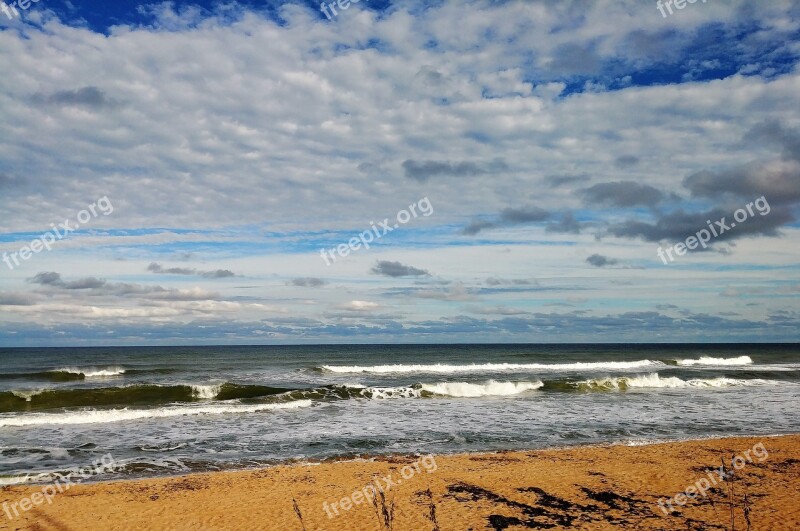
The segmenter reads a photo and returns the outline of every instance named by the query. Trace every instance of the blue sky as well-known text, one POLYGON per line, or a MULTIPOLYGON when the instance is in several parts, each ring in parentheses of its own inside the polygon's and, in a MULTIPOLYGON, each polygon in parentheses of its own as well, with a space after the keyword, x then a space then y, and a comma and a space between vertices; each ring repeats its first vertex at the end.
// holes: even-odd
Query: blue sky
POLYGON ((800 199, 800 7, 791 1, 693 3, 665 18, 650 1, 360 2, 327 19, 317 2, 161 3, 40 1, 10 18, 0 11, 0 276, 0 345, 227 344, 381 342, 628 342, 797 341, 800 285, 798 206, 800 199), (398 226, 334 261, 320 252, 344 246, 385 219, 398 226), (725 218, 727 230, 684 254, 672 250, 725 218), (66 220, 76 223, 81 227, 46 247, 31 243, 66 220))

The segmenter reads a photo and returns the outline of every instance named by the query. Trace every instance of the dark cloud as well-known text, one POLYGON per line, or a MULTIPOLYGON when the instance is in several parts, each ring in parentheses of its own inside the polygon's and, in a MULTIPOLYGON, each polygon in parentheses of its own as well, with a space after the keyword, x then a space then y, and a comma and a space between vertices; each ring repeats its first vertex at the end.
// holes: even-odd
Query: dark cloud
POLYGON ((165 268, 157 263, 149 263, 147 270, 154 273, 159 274, 184 275, 189 276, 197 276, 205 278, 227 278, 236 276, 232 271, 220 269, 209 271, 203 271, 192 268, 165 268))
POLYGON ((776 163, 753 162, 732 169, 717 172, 713 171, 702 171, 689 176, 684 179, 683 184, 695 197, 718 198, 732 195, 744 200, 754 200, 763 195, 770 203, 775 205, 794 203, 800 201, 800 164, 793 161, 780 161, 776 163))
POLYGON ((199 272, 201 277, 208 278, 228 278, 236 276, 233 272, 229 270, 218 269, 216 270, 199 272))
POLYGON ((787 128, 780 120, 767 120, 756 125, 746 133, 743 140, 746 144, 754 143, 763 145, 780 147, 783 157, 788 160, 800 161, 800 132, 796 129, 787 128))
POLYGON ((481 230, 493 228, 497 227, 496 223, 484 220, 473 220, 462 230, 462 234, 468 235, 472 236, 478 234, 481 230))
POLYGON ((415 80, 418 80, 427 85, 437 87, 442 85, 446 82, 446 77, 444 74, 430 66, 426 65, 421 67, 415 76, 415 80))
POLYGON ((296 278, 291 281, 291 285, 302 287, 320 287, 326 284, 326 283, 323 279, 310 277, 306 277, 302 278, 296 278))
POLYGON ((83 106, 93 108, 100 108, 112 105, 112 103, 101 90, 93 86, 87 86, 76 90, 58 91, 49 95, 38 93, 33 96, 34 103, 43 103, 67 106, 83 106))
POLYGON ((165 268, 157 263, 150 263, 147 268, 148 271, 158 274, 164 274, 187 275, 194 275, 196 271, 195 269, 187 268, 165 268))
POLYGON ((473 220, 462 230, 462 234, 469 235, 476 235, 481 231, 487 229, 530 223, 545 221, 552 214, 544 209, 533 206, 518 208, 505 208, 499 215, 497 221, 481 220, 473 220))
POLYGON ((506 279, 494 277, 490 277, 486 279, 486 284, 490 286, 515 285, 534 285, 538 286, 538 284, 535 280, 525 279, 506 279))
POLYGON ((546 180, 548 182, 554 187, 558 187, 563 186, 569 184, 575 184, 585 182, 590 180, 592 178, 587 174, 577 174, 573 175, 555 175, 547 177, 546 180))
POLYGON ((486 164, 480 164, 472 162, 459 162, 453 163, 446 161, 415 161, 410 159, 403 162, 402 166, 405 172, 406 177, 422 182, 428 181, 431 177, 446 176, 452 176, 459 177, 480 175, 507 169, 507 165, 501 159, 496 159, 490 163, 486 164))
POLYGON ((372 273, 391 277, 424 276, 430 275, 428 271, 420 269, 410 266, 404 265, 399 262, 383 261, 378 261, 376 265, 371 270, 372 273))
MULTIPOLYGON (((609 226, 608 233, 619 237, 640 238, 648 241, 657 242, 663 240, 683 240, 703 229, 708 230, 708 220, 717 227, 715 223, 725 217, 724 223, 730 227, 731 221, 735 223, 732 213, 719 209, 715 209, 705 212, 691 213, 680 210, 662 216, 654 223, 632 220, 609 226)), ((750 217, 716 237, 712 238, 710 243, 721 241, 730 240, 749 235, 757 234, 769 236, 778 236, 778 228, 794 219, 789 210, 773 208, 768 215, 762 216, 754 209, 755 216, 750 217)))
POLYGON ((551 222, 546 225, 546 232, 552 233, 573 234, 579 234, 583 225, 576 220, 571 212, 568 212, 562 215, 560 221, 551 222))
POLYGON ((38 284, 43 285, 58 285, 62 282, 60 274, 53 272, 42 272, 35 275, 35 276, 28 280, 29 282, 38 284))
POLYGON ((506 224, 520 224, 544 221, 550 216, 549 212, 540 208, 531 206, 517 209, 511 208, 507 208, 502 211, 499 219, 506 224))
POLYGON ((597 184, 582 191, 587 204, 591 206, 595 204, 617 207, 629 207, 642 206, 653 207, 659 204, 665 197, 664 193, 653 187, 632 181, 619 181, 597 184))
POLYGON ((10 188, 16 185, 21 184, 21 180, 15 179, 10 176, 0 172, 0 188, 10 188))
POLYGON ((593 254, 586 259, 586 262, 593 266, 598 267, 604 267, 610 265, 614 265, 618 263, 618 260, 614 259, 598 254, 593 254))
POLYGON ((53 289, 69 291, 81 291, 86 293, 90 296, 116 296, 125 297, 129 296, 147 299, 183 301, 208 300, 214 300, 218 298, 216 294, 197 289, 189 290, 181 290, 162 287, 128 283, 113 283, 93 277, 87 277, 71 281, 64 281, 59 273, 51 272, 42 272, 27 280, 28 282, 41 285, 53 289))
POLYGON ((0 306, 30 306, 36 303, 36 298, 33 294, 6 292, 0 292, 0 306))
POLYGON ((752 201, 764 195, 771 204, 778 205, 791 204, 800 201, 800 134, 798 130, 785 127, 780 121, 772 120, 757 124, 746 133, 743 139, 745 143, 755 143, 773 147, 781 151, 783 160, 757 161, 720 171, 701 171, 684 178, 683 185, 696 197, 716 198, 730 196, 752 201))
POLYGON ((616 158, 615 161, 615 165, 620 168, 629 168, 636 165, 641 161, 638 157, 630 155, 624 155, 616 158))
POLYGON ((42 272, 27 280, 28 282, 41 285, 56 287, 67 290, 79 290, 96 289, 104 287, 107 284, 105 280, 92 277, 87 277, 69 282, 65 282, 58 273, 52 272, 42 272))

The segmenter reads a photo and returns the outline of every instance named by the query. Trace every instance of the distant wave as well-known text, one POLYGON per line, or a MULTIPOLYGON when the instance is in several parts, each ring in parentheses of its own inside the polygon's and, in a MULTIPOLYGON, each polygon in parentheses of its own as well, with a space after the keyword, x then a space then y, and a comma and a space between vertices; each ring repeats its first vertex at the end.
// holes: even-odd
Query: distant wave
POLYGON ((127 376, 153 374, 167 374, 180 371, 175 368, 128 369, 116 366, 101 368, 89 368, 65 367, 53 370, 34 372, 20 372, 0 373, 0 380, 28 380, 62 382, 76 381, 94 378, 106 378, 120 376, 127 376))
POLYGON ((753 364, 752 359, 748 356, 745 355, 733 358, 715 358, 707 356, 702 356, 698 359, 683 359, 675 360, 678 366, 683 366, 708 365, 713 366, 740 366, 753 364))
POLYGON ((236 405, 206 405, 198 407, 187 406, 181 407, 170 407, 151 409, 134 409, 88 410, 64 413, 38 413, 29 415, 7 418, 0 418, 0 427, 16 427, 50 425, 66 425, 107 423, 131 420, 174 417, 179 416, 200 415, 240 414, 276 410, 293 409, 311 406, 312 402, 308 399, 293 402, 278 404, 236 405))
POLYGON ((9 412, 87 406, 113 406, 156 405, 177 402, 192 402, 200 400, 225 400, 254 398, 285 393, 291 389, 254 385, 242 385, 229 383, 210 385, 157 385, 149 384, 95 388, 18 390, 0 392, 0 412, 9 412))
POLYGON ((664 366, 664 362, 647 360, 623 362, 606 361, 602 362, 582 362, 559 364, 545 364, 535 363, 527 364, 505 363, 469 364, 461 365, 433 364, 426 365, 422 364, 408 365, 404 364, 369 366, 338 366, 324 365, 316 369, 334 373, 369 373, 380 374, 403 373, 446 373, 479 372, 495 372, 529 370, 569 371, 592 370, 616 370, 633 369, 664 366))
POLYGON ((97 368, 83 368, 67 367, 54 370, 49 372, 58 373, 64 373, 77 375, 81 375, 85 378, 99 378, 117 376, 124 374, 126 371, 123 367, 113 366, 115 367, 97 368))
POLYGON ((569 386, 579 390, 590 391, 617 390, 654 388, 717 388, 739 386, 776 385, 784 382, 756 379, 738 379, 723 377, 704 379, 694 379, 684 380, 677 377, 662 377, 656 373, 652 374, 592 379, 568 384, 569 386))
POLYGON ((120 368, 108 369, 89 369, 67 368, 61 368, 59 369, 29 373, 6 373, 0 374, 0 380, 34 380, 56 382, 65 382, 83 380, 90 378, 117 376, 124 374, 125 370, 120 368))

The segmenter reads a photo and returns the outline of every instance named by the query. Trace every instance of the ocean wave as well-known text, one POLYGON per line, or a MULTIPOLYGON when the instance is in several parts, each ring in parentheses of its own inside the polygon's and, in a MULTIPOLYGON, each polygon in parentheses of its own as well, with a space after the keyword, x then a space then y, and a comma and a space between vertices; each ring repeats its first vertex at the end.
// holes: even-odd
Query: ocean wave
POLYGON ((134 376, 152 374, 167 374, 179 372, 177 368, 126 369, 121 367, 110 367, 98 369, 94 368, 84 369, 73 367, 65 367, 58 369, 35 372, 18 372, 0 373, 0 380, 29 380, 59 382, 79 381, 91 378, 106 378, 114 376, 134 376))
POLYGON ((658 388, 718 388, 740 386, 773 385, 777 385, 784 382, 756 379, 738 379, 723 377, 704 379, 694 379, 684 380, 677 377, 662 377, 656 373, 643 375, 601 378, 569 383, 569 387, 584 391, 603 391, 637 389, 658 388))
POLYGON ((678 366, 692 366, 699 365, 722 366, 735 366, 750 365, 754 363, 749 356, 744 355, 733 358, 717 358, 706 356, 702 356, 698 359, 684 359, 674 360, 678 366))
POLYGON ((88 410, 63 413, 37 413, 29 415, 6 418, 0 418, 0 427, 17 427, 51 425, 67 425, 108 423, 132 420, 164 418, 180 416, 197 415, 242 414, 276 410, 294 409, 312 406, 312 402, 308 400, 301 400, 288 403, 276 404, 236 405, 206 405, 198 407, 188 406, 151 409, 134 409, 88 410))
POLYGON ((117 366, 101 368, 86 368, 66 367, 47 372, 56 373, 63 373, 77 375, 81 375, 85 378, 102 378, 122 375, 126 372, 125 368, 117 366))
POLYGON ((200 400, 226 400, 262 397, 285 393, 291 389, 254 385, 242 385, 230 383, 209 385, 165 385, 141 384, 117 387, 66 389, 47 389, 33 391, 19 390, 0 392, 0 412, 11 412, 69 407, 155 405, 177 402, 194 402, 200 400))
POLYGON ((664 366, 663 361, 639 360, 637 361, 624 361, 582 362, 559 364, 548 364, 532 363, 528 364, 508 363, 467 364, 463 365, 431 364, 417 364, 407 365, 403 364, 370 366, 338 366, 324 365, 316 369, 339 374, 355 373, 391 374, 396 373, 446 373, 479 372, 496 372, 530 370, 557 371, 606 370, 620 370, 664 366))

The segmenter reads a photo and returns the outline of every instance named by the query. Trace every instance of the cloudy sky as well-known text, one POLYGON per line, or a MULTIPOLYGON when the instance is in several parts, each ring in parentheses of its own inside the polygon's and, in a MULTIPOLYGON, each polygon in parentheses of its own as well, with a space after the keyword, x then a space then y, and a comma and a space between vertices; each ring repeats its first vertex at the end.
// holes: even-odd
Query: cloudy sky
POLYGON ((0 291, 0 346, 379 342, 567 342, 800 341, 800 4, 789 0, 695 2, 664 16, 651 0, 418 2, 362 0, 328 19, 317 2, 172 3, 43 0, 0 16, 0 291), (686 239, 723 221, 725 227, 703 247, 686 239), (347 248, 351 239, 366 232, 370 247, 347 248), (658 249, 670 249, 673 260, 659 258, 658 249))

